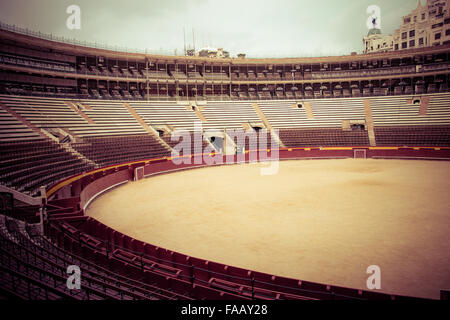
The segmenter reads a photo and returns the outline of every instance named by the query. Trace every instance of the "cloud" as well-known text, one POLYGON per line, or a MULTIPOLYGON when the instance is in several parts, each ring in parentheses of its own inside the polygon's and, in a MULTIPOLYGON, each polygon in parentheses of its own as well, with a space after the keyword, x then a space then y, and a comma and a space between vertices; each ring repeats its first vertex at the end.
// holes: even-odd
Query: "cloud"
POLYGON ((366 22, 367 18, 366 9, 368 5, 375 4, 380 6, 382 10, 383 33, 391 33, 400 26, 402 16, 407 14, 418 5, 416 0, 326 0, 321 1, 301 0, 273 0, 269 1, 251 0, 135 0, 110 2, 105 0, 3 0, 0 3, 0 20, 42 32, 89 42, 105 43, 114 46, 147 49, 154 52, 162 48, 163 52, 173 54, 175 49, 181 54, 184 45, 183 28, 187 31, 187 43, 192 43, 192 29, 195 30, 197 48, 205 45, 225 48, 235 54, 242 52, 254 57, 275 57, 314 56, 348 54, 353 51, 362 52, 362 37, 367 33, 366 22), (82 30, 72 32, 64 27, 67 16, 64 9, 71 4, 78 4, 82 10, 82 30))

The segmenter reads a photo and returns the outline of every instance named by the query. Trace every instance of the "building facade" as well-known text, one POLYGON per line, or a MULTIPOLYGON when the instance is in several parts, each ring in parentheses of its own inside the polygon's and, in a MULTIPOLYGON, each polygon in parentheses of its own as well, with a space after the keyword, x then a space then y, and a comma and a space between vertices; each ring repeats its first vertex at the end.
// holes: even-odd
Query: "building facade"
POLYGON ((201 57, 216 58, 229 58, 230 56, 229 52, 224 50, 223 48, 203 48, 198 51, 197 56, 201 57))
POLYGON ((393 41, 393 36, 389 35, 383 36, 380 29, 372 28, 369 32, 367 36, 363 38, 364 48, 363 53, 374 53, 392 51, 394 42, 393 41))
POLYGON ((450 43, 450 0, 428 0, 426 5, 422 5, 421 1, 419 0, 416 8, 409 15, 402 17, 402 25, 395 31, 393 35, 382 36, 380 29, 371 29, 366 37, 363 38, 364 48, 362 53, 370 53, 420 48, 432 46, 444 45, 450 43))

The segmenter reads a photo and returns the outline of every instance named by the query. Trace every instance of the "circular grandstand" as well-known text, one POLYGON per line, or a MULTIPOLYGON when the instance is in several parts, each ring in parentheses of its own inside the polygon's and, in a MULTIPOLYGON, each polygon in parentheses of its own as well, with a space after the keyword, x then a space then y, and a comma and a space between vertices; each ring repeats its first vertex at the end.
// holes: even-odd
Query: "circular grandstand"
MULTIPOLYGON (((161 56, 113 51, 59 42, 3 25, 0 31, 0 108, 1 114, 0 145, 2 212, 0 224, 1 295, 28 299, 186 299, 276 299, 312 300, 321 299, 352 300, 437 299, 449 285, 448 226, 448 200, 441 195, 448 191, 448 161, 450 157, 450 45, 371 54, 333 57, 278 59, 244 59, 161 56), (291 161, 297 165, 319 163, 325 169, 349 161, 354 170, 361 166, 364 175, 370 175, 372 163, 385 168, 394 163, 410 168, 409 197, 419 192, 423 203, 436 201, 432 217, 420 217, 421 209, 399 218, 396 232, 405 233, 411 220, 434 219, 422 235, 426 238, 433 234, 434 254, 417 269, 437 267, 439 275, 432 279, 424 272, 412 284, 416 289, 370 290, 352 282, 332 279, 332 275, 301 277, 302 272, 293 273, 263 266, 277 264, 278 259, 252 264, 252 258, 243 262, 200 255, 161 244, 162 238, 147 242, 132 235, 134 220, 126 221, 126 227, 102 222, 87 213, 105 198, 121 192, 128 186, 155 181, 163 176, 172 179, 185 174, 205 172, 201 186, 185 185, 190 194, 206 189, 218 170, 242 168, 256 162, 264 162, 264 167, 275 169, 261 174, 270 176, 286 168, 291 161), (65 274, 68 265, 79 265, 83 275, 82 290, 67 290, 65 274), (432 192, 435 185, 446 189, 432 192)), ((219 197, 234 202, 242 181, 230 172, 229 190, 221 189, 219 197)), ((403 248, 410 250, 416 239, 409 233, 401 241, 412 241, 403 248)), ((215 208, 214 198, 203 197, 204 207, 215 208)), ((136 202, 123 199, 123 204, 132 213, 136 202)), ((280 248, 264 241, 267 252, 280 248)), ((393 172, 389 177, 391 182, 404 179, 393 172)), ((388 246, 381 238, 374 237, 375 245, 388 246)), ((375 187, 366 183, 364 191, 371 194, 375 187)), ((370 276, 365 273, 368 264, 361 267, 362 276, 370 276)), ((274 203, 268 212, 278 212, 274 203)), ((177 233, 184 233, 183 227, 178 226, 177 233)), ((317 263, 328 257, 316 257, 317 263)), ((284 230, 270 230, 271 235, 284 230)), ((175 196, 167 190, 167 198, 175 196)), ((175 184, 184 184, 181 177, 175 184)))

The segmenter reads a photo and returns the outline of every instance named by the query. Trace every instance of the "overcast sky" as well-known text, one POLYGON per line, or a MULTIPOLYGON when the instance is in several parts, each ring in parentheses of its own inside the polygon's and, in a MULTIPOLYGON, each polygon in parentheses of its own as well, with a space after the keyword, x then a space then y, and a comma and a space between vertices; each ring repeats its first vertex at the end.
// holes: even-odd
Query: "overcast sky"
POLYGON ((195 43, 197 49, 204 46, 222 47, 234 56, 238 53, 245 53, 250 57, 303 57, 348 54, 362 51, 362 38, 368 31, 366 24, 368 16, 365 9, 370 5, 378 5, 381 9, 381 26, 384 34, 392 33, 401 25, 401 17, 410 13, 417 5, 418 0, 130 0, 126 1, 100 0, 0 0, 0 20, 4 23, 12 24, 37 31, 79 40, 130 48, 147 49, 153 53, 182 54, 184 45, 183 28, 186 29, 187 44, 192 45, 192 29, 195 29, 195 43), (81 8, 81 30, 69 30, 66 26, 67 15, 66 8, 74 3, 81 8))

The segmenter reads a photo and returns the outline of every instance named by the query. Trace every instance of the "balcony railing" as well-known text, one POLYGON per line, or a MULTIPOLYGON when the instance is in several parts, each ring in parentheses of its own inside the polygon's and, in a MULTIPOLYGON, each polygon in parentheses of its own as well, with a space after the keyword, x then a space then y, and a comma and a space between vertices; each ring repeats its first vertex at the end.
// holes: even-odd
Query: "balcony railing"
POLYGON ((38 38, 46 40, 58 42, 66 44, 98 49, 129 53, 135 53, 150 54, 172 56, 176 56, 173 51, 165 50, 153 50, 133 48, 129 48, 121 46, 113 46, 105 44, 94 42, 80 41, 75 39, 71 39, 51 34, 47 34, 30 30, 27 28, 22 28, 17 26, 4 23, 0 21, 0 29, 38 38))

